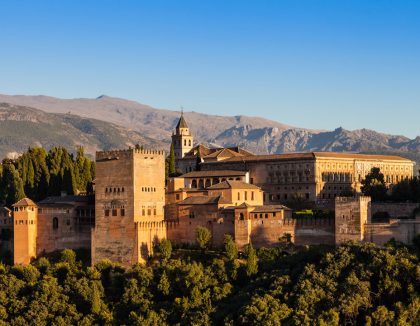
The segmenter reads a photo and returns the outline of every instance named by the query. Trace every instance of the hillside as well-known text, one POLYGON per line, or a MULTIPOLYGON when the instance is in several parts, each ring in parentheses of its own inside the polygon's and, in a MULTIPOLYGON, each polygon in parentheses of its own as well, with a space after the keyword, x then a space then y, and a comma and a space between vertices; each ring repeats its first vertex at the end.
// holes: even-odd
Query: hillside
MULTIPOLYGON (((278 122, 256 117, 240 116, 218 116, 193 112, 186 112, 185 117, 195 137, 195 141, 224 146, 238 145, 255 153, 273 153, 315 151, 343 151, 372 153, 397 154, 420 162, 420 137, 413 139, 397 135, 390 135, 366 129, 350 131, 340 128, 330 131, 312 130, 290 126, 278 122)), ((110 133, 106 133, 107 142, 111 144, 107 148, 123 144, 148 141, 154 146, 168 147, 171 135, 179 118, 179 112, 155 108, 132 101, 106 96, 101 96, 95 99, 62 99, 45 96, 20 96, 0 95, 0 102, 4 102, 31 107, 50 113, 59 113, 63 117, 72 117, 72 121, 78 119, 82 121, 93 119, 98 123, 102 120, 112 124, 119 131, 115 133, 124 139, 118 139, 110 133), (144 134, 142 141, 134 140, 144 134), (130 139, 131 135, 135 138, 130 139)), ((96 136, 99 143, 104 134, 96 136)), ((95 131, 91 131, 90 136, 94 137, 95 131)))
POLYGON ((164 145, 160 142, 141 135, 137 132, 133 131, 128 131, 117 125, 102 121, 69 114, 58 114, 46 113, 37 109, 4 103, 0 103, 0 157, 2 158, 15 153, 21 153, 30 146, 41 146, 48 149, 54 146, 64 146, 70 149, 75 148, 80 145, 84 146, 88 154, 93 155, 96 150, 104 150, 132 146, 136 144, 144 144, 156 148, 162 148, 164 145))

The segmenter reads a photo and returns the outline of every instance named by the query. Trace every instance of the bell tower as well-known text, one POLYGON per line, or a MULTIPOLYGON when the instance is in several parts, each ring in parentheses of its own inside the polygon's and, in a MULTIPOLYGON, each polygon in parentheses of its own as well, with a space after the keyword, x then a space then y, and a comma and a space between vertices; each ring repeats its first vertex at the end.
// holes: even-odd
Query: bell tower
POLYGON ((182 111, 181 116, 177 124, 175 131, 172 136, 172 143, 174 148, 175 156, 176 160, 182 159, 185 155, 187 153, 193 148, 193 137, 185 120, 182 111))

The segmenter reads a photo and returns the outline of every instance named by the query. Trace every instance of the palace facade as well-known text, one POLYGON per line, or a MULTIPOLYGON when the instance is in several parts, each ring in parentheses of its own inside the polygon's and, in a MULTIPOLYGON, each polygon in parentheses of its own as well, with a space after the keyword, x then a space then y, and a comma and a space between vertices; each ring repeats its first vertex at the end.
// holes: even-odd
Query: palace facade
POLYGON ((371 204, 370 199, 359 195, 361 182, 373 167, 380 167, 389 186, 413 176, 413 161, 394 156, 315 152, 266 155, 255 155, 239 148, 209 148, 203 145, 193 145, 193 137, 182 114, 172 138, 177 167, 185 172, 181 177, 165 179, 165 155, 163 151, 136 149, 96 152, 95 195, 50 197, 37 203, 25 197, 10 208, 0 208, 0 255, 8 254, 15 264, 27 264, 34 258, 46 253, 64 249, 88 249, 91 253, 92 265, 106 258, 126 266, 145 261, 153 254, 153 246, 164 237, 178 244, 194 244, 196 237, 196 231, 199 226, 208 228, 212 235, 212 247, 222 247, 225 234, 231 235, 240 249, 251 242, 257 247, 277 245, 281 239, 289 238, 297 245, 325 244, 334 245, 348 240, 369 241, 382 244, 393 237, 408 244, 420 230, 420 217, 413 216, 418 204, 371 204), (299 200, 309 206, 328 207, 323 204, 333 205, 336 217, 293 217, 292 210, 286 205, 292 200, 299 200), (372 223, 371 214, 373 210, 392 212, 392 218, 382 223, 372 223), (357 196, 341 197, 351 193, 357 196))

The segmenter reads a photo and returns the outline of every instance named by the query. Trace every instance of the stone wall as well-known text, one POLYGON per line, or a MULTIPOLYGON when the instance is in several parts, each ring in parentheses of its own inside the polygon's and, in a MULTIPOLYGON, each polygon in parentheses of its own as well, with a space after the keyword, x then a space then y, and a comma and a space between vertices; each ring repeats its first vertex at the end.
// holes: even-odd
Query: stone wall
POLYGON ((371 207, 372 217, 377 213, 381 213, 385 212, 389 214, 389 217, 393 219, 404 218, 410 218, 414 217, 413 214, 415 209, 419 207, 420 205, 419 203, 388 203, 372 202, 371 207))
POLYGON ((368 242, 372 242, 377 244, 382 245, 392 239, 402 242, 406 244, 412 244, 412 241, 416 234, 420 234, 420 219, 412 219, 408 220, 392 220, 388 223, 370 223, 365 226, 364 240, 368 242))
POLYGON ((137 222, 162 222, 164 218, 165 190, 165 160, 163 151, 130 149, 123 151, 98 152, 96 156, 96 177, 95 200, 96 222, 92 242, 92 264, 104 259, 109 259, 127 266, 143 261, 145 257, 151 254, 153 249, 153 242, 155 238, 161 238, 163 233, 160 229, 138 227, 137 222))

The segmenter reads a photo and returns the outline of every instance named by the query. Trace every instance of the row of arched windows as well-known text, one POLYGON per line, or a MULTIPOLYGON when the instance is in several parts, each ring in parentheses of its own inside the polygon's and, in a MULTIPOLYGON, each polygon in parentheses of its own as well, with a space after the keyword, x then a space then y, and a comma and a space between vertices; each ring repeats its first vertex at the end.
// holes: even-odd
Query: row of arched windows
POLYGON ((154 187, 143 187, 141 188, 143 192, 156 192, 156 188, 154 187))
POLYGON ((106 187, 105 189, 105 193, 118 193, 123 192, 125 191, 124 187, 106 187))

